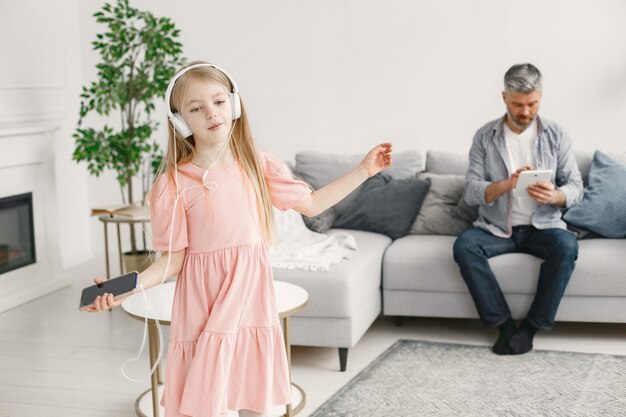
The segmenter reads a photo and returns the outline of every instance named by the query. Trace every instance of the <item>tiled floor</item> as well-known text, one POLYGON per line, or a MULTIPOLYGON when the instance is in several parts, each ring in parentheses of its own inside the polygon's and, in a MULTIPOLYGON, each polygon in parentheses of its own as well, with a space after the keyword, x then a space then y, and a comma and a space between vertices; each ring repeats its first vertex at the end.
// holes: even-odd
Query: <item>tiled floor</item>
MULTIPOLYGON (((143 327, 139 321, 131 319, 120 309, 111 313, 95 314, 80 313, 77 308, 81 288, 90 283, 90 276, 100 272, 100 262, 87 262, 69 270, 72 286, 9 311, 0 314, 0 417, 79 417, 135 417, 134 402, 138 394, 148 388, 150 382, 136 383, 127 381, 121 374, 120 366, 124 360, 134 357, 140 345, 143 327)), ((474 344, 488 346, 493 342, 495 334, 484 328, 475 320, 427 319, 408 318, 403 327, 396 327, 391 318, 381 317, 349 353, 347 372, 338 372, 338 354, 336 349, 326 348, 293 347, 292 379, 306 390, 307 404, 299 416, 307 416, 395 341, 402 338, 474 344)), ((626 355, 626 325, 567 323, 559 323, 553 332, 538 334, 535 344, 536 348, 626 355)), ((147 352, 138 361, 129 365, 127 371, 133 377, 138 378, 148 373, 147 352)))

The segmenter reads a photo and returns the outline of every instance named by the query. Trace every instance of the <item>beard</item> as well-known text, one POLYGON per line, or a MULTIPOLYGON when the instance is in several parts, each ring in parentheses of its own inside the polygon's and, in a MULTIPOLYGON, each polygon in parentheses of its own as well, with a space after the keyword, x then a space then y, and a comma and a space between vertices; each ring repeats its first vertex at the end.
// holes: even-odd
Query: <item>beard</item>
POLYGON ((531 123, 535 120, 536 116, 526 117, 514 117, 511 113, 507 111, 507 114, 509 119, 514 126, 522 131, 526 130, 531 123))

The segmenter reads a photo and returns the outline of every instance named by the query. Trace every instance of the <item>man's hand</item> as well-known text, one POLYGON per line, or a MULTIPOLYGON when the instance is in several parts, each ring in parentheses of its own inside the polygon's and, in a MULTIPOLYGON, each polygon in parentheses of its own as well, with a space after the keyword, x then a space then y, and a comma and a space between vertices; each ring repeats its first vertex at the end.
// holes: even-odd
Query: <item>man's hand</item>
POLYGON ((564 193, 559 190, 555 189, 555 187, 552 183, 546 182, 539 182, 532 185, 527 188, 527 192, 531 198, 541 204, 547 204, 562 207, 565 205, 565 197, 564 193))
POLYGON ((518 181, 520 173, 527 170, 531 170, 531 166, 525 166, 515 171, 508 179, 495 182, 491 184, 486 188, 485 195, 485 200, 487 204, 489 204, 499 198, 505 193, 514 189, 518 181))
POLYGON ((525 166, 515 171, 507 181, 508 181, 509 190, 511 190, 515 188, 519 179, 519 177, 520 173, 524 171, 525 171, 533 169, 529 166, 525 166))

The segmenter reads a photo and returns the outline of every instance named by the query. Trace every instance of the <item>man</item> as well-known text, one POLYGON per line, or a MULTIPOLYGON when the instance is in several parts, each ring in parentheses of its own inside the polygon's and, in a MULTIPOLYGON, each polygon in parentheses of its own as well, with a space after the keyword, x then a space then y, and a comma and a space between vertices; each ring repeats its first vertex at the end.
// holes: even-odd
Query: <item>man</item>
POLYGON ((528 63, 513 66, 505 73, 503 97, 507 112, 503 117, 488 123, 476 132, 470 152, 464 197, 470 205, 479 205, 479 217, 472 227, 458 237, 454 245, 454 256, 484 325, 498 328, 499 336, 493 347, 494 352, 501 355, 526 353, 532 349, 534 335, 539 330, 550 330, 554 323, 554 318, 577 259, 578 247, 575 235, 567 230, 561 218, 561 208, 568 208, 581 200, 583 185, 567 133, 558 125, 537 115, 542 95, 542 75, 536 67, 528 63), (488 263, 490 257, 512 252, 527 253, 543 259, 534 301, 518 329, 495 276, 488 263), (553 170, 551 182, 539 182, 523 190, 515 189, 520 172, 530 169, 553 170))

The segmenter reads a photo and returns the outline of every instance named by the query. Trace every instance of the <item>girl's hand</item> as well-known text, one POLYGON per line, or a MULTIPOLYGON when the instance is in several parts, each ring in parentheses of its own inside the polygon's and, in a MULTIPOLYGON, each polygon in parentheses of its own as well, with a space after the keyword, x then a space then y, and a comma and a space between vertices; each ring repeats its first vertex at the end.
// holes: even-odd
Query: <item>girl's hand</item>
MULTIPOLYGON (((94 301, 93 305, 88 307, 84 309, 84 311, 91 312, 100 312, 108 310, 114 308, 118 306, 122 303, 122 300, 115 301, 113 294, 106 293, 101 296, 97 296, 94 301)), ((100 284, 106 281, 106 279, 100 278, 94 278, 94 282, 97 284, 100 284)))
POLYGON ((392 143, 383 143, 370 150, 361 163, 361 166, 365 168, 369 177, 373 176, 392 165, 392 143))

